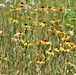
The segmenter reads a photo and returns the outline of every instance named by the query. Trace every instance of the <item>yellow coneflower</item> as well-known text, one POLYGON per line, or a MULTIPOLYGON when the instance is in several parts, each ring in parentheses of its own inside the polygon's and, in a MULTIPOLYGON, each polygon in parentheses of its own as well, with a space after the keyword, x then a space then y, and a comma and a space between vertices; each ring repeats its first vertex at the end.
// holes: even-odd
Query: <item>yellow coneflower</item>
POLYGON ((71 25, 70 24, 66 24, 66 26, 70 27, 71 25))
POLYGON ((61 35, 65 37, 66 36, 66 32, 63 31, 62 30, 61 35))
POLYGON ((27 19, 31 20, 35 19, 29 16, 27 16, 27 19))
POLYGON ((61 33, 61 31, 57 30, 56 29, 56 33, 55 31, 56 35, 62 34, 61 33))
POLYGON ((38 8, 39 11, 43 11, 44 10, 44 6, 40 7, 42 8, 38 8))
POLYGON ((42 60, 37 61, 38 64, 44 64, 46 63, 42 60))
POLYGON ((75 48, 75 47, 74 43, 73 43, 69 41, 65 42, 64 43, 64 44, 71 48, 75 48))
POLYGON ((12 12, 17 11, 20 9, 18 8, 12 8, 10 11, 12 12))
POLYGON ((52 32, 53 30, 54 29, 49 29, 48 32, 52 32))
POLYGON ((29 28, 31 27, 27 24, 25 24, 21 27, 25 28, 29 28))
POLYGON ((48 10, 51 10, 52 7, 48 6, 48 10))
POLYGON ((58 25, 58 23, 62 20, 60 19, 58 20, 51 20, 50 23, 54 25, 58 25))
POLYGON ((54 52, 50 50, 49 50, 45 52, 47 53, 46 54, 50 55, 54 55, 54 52))
POLYGON ((71 62, 65 62, 65 65, 71 65, 73 63, 71 62))
POLYGON ((46 22, 42 22, 39 24, 43 27, 47 25, 46 22))
POLYGON ((19 35, 23 35, 24 33, 22 31, 18 30, 15 32, 19 35))
POLYGON ((49 60, 49 58, 45 58, 42 60, 47 61, 49 60))
POLYGON ((31 46, 32 46, 32 44, 21 39, 14 39, 15 42, 23 45, 28 47, 31 46))
POLYGON ((32 44, 27 42, 26 43, 25 41, 24 46, 29 46, 27 47, 32 46, 32 44))
POLYGON ((49 30, 49 34, 55 36, 56 35, 55 30, 53 30, 49 29, 48 32, 49 30))
POLYGON ((74 20, 75 21, 76 21, 76 17, 72 19, 74 20))
POLYGON ((64 11, 65 11, 66 8, 60 7, 56 9, 58 10, 56 11, 61 11, 59 12, 64 11))
POLYGON ((20 43, 24 44, 26 42, 23 40, 19 40, 19 44, 20 43))
POLYGON ((25 5, 22 1, 22 3, 18 4, 18 7, 22 7, 27 8, 28 6, 28 4, 25 5))
POLYGON ((52 42, 44 40, 45 41, 40 40, 42 41, 38 41, 37 44, 38 45, 48 45, 52 44, 52 42))
POLYGON ((42 22, 43 20, 43 18, 39 18, 38 21, 38 22, 42 22))
POLYGON ((34 29, 30 31, 33 33, 37 31, 34 29))
POLYGON ((4 35, 3 31, 0 31, 0 36, 4 36, 5 34, 4 35))
POLYGON ((47 40, 44 40, 45 45, 49 45, 53 43, 47 40))
POLYGON ((60 51, 64 51, 65 49, 62 47, 59 48, 60 51))
POLYGON ((49 9, 50 8, 46 7, 45 6, 44 11, 48 12, 46 11, 49 11, 49 9))
POLYGON ((37 15, 37 12, 31 12, 32 15, 37 15))
POLYGON ((66 52, 70 52, 70 49, 68 48, 64 48, 63 52, 68 53, 66 52))
POLYGON ((76 53, 73 55, 76 56, 76 53))
POLYGON ((13 21, 13 18, 9 18, 10 21, 13 21))
POLYGON ((7 61, 9 59, 7 58, 2 56, 1 58, 0 56, 0 59, 7 61))
POLYGON ((17 17, 22 20, 24 20, 24 17, 22 15, 18 15, 17 17))
POLYGON ((58 48, 54 48, 54 51, 59 52, 60 50, 58 48))
POLYGON ((70 39, 70 36, 65 36, 60 39, 63 41, 63 42, 70 39))
POLYGON ((17 23, 18 25, 18 20, 17 20, 13 18, 10 18, 8 19, 14 23, 17 23))
POLYGON ((45 43, 45 42, 41 40, 42 41, 38 41, 37 44, 38 45, 44 45, 45 43))
POLYGON ((55 24, 57 22, 55 20, 51 20, 50 22, 51 24, 55 24))
POLYGON ((72 29, 74 28, 74 26, 70 24, 67 24, 65 25, 72 29))
POLYGON ((3 60, 6 60, 4 61, 8 60, 8 59, 4 57, 3 60))
POLYGON ((24 40, 20 39, 14 39, 16 38, 12 39, 17 43, 25 44, 24 43, 26 42, 24 40))
POLYGON ((56 9, 55 7, 50 7, 49 10, 53 12, 57 10, 56 9))
POLYGON ((36 56, 41 57, 39 56, 43 56, 43 54, 41 53, 36 53, 36 56))
POLYGON ((13 18, 13 22, 18 24, 18 20, 14 19, 13 18))

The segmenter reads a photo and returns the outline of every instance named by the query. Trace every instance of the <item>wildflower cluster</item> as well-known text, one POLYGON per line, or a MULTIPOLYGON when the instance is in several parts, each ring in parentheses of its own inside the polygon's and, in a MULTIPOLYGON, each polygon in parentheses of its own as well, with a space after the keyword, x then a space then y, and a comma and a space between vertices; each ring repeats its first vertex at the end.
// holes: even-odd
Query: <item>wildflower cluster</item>
MULTIPOLYGON (((8 13, 4 12, 3 15, 3 16, 7 15, 8 16, 8 19, 5 22, 5 19, 2 20, 0 30, 0 51, 1 49, 0 53, 2 53, 4 54, 3 58, 1 55, 0 59, 2 63, 3 62, 7 65, 9 64, 11 67, 11 64, 14 65, 15 72, 16 72, 16 68, 17 70, 17 75, 25 75, 25 70, 26 72, 28 71, 28 75, 30 75, 31 71, 29 71, 27 70, 31 70, 34 69, 35 72, 37 69, 37 73, 34 74, 37 74, 39 71, 39 74, 37 75, 43 75, 42 72, 46 71, 49 72, 44 74, 51 75, 53 72, 53 75, 70 75, 66 73, 63 74, 63 72, 70 71, 68 67, 71 66, 75 67, 72 65, 75 64, 76 52, 76 30, 75 25, 76 19, 74 16, 72 19, 68 18, 69 11, 68 10, 68 6, 62 7, 58 5, 50 4, 49 0, 42 1, 44 0, 40 0, 37 1, 33 0, 20 0, 17 4, 16 1, 13 3, 17 5, 13 5, 16 7, 10 7, 9 13, 10 14, 9 17, 8 14, 8 13), (6 36, 8 32, 9 34, 10 35, 6 36), (43 3, 46 1, 47 2, 44 4, 43 3), (9 61, 6 60, 8 60, 9 58, 9 61), (52 72, 51 74, 49 73, 52 72), (5 61, 3 61, 4 59, 5 61), (66 19, 67 17, 67 20, 66 19), (6 64, 5 62, 6 61, 6 64), (56 71, 58 72, 55 72, 56 71)), ((6 66, 7 70, 11 68, 6 66)), ((6 11, 9 6, 7 6, 5 11, 6 11)), ((7 0, 8 5, 9 4, 9 0, 7 0)), ((12 72, 13 70, 13 69, 9 71, 12 72)), ((13 75, 16 74, 16 73, 13 73, 13 75)), ((12 2, 11 0, 10 2, 12 2)), ((2 4, 1 6, 3 6, 2 4)), ((67 3, 68 5, 68 2, 67 3)))
MULTIPOLYGON (((13 38, 15 42, 20 44, 24 46, 32 46, 34 49, 34 46, 38 48, 39 49, 36 49, 40 51, 36 51, 42 53, 43 51, 43 55, 42 58, 40 54, 38 54, 36 55, 38 59, 37 62, 37 63, 44 64, 45 64, 45 59, 48 59, 49 55, 51 55, 55 56, 56 51, 58 53, 62 53, 62 52, 66 53, 70 53, 72 48, 75 48, 76 47, 74 43, 69 39, 71 39, 71 35, 67 33, 70 31, 66 32, 65 29, 65 25, 62 24, 62 20, 63 22, 62 18, 56 19, 55 17, 54 19, 50 18, 50 20, 45 21, 44 18, 45 18, 44 16, 40 17, 41 18, 36 18, 36 16, 40 16, 39 15, 44 13, 45 16, 46 12, 48 12, 47 14, 49 15, 50 13, 55 12, 61 12, 59 13, 63 12, 64 13, 66 9, 67 8, 61 7, 59 7, 57 8, 53 6, 54 7, 47 7, 49 6, 45 7, 44 6, 37 8, 37 11, 35 11, 30 9, 29 15, 26 15, 25 17, 24 13, 19 15, 20 14, 17 14, 16 19, 12 18, 10 18, 8 19, 14 23, 20 24, 19 23, 20 20, 21 22, 20 29, 23 31, 17 31, 16 34, 14 34, 15 37, 13 38), (25 19, 26 21, 25 25, 24 23, 23 25, 25 19), (52 50, 49 50, 50 46, 52 50), (60 46, 60 43, 62 44, 62 46, 60 46), (35 40, 35 41, 32 40, 36 39, 35 40), (57 46, 54 46, 55 44, 57 46), (52 48, 53 45, 54 47, 52 48), (28 24, 27 22, 28 20, 28 24), (30 39, 29 37, 30 35, 30 39), (58 42, 60 42, 59 44, 58 42), (29 41, 31 42, 28 42, 29 41)), ((25 2, 20 2, 22 3, 19 3, 17 8, 13 8, 9 11, 13 12, 14 10, 14 12, 18 11, 23 12, 23 8, 24 10, 26 9, 28 11, 30 5, 23 3, 25 2)), ((67 23, 66 26, 72 29, 74 28, 73 26, 67 23)), ((46 19, 47 18, 50 16, 47 17, 46 15, 46 19)))

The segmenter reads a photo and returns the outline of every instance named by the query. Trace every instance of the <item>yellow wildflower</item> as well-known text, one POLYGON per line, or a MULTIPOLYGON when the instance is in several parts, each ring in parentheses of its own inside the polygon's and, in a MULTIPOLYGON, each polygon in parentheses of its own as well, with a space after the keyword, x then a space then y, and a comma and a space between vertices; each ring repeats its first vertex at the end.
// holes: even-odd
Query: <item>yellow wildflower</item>
POLYGON ((50 35, 58 35, 54 32, 56 32, 56 29, 49 29, 48 31, 50 35))
POLYGON ((45 42, 41 40, 42 41, 38 41, 37 44, 38 45, 44 45, 45 43, 45 42))
POLYGON ((44 6, 40 7, 42 8, 38 8, 39 11, 43 11, 44 10, 44 6))
POLYGON ((59 52, 59 49, 58 48, 54 48, 54 51, 59 52))
POLYGON ((65 25, 69 27, 70 25, 71 24, 67 24, 65 25))
POLYGON ((45 11, 47 12, 49 9, 48 7, 45 7, 44 10, 45 11))
POLYGON ((45 58, 42 60, 47 61, 49 60, 49 58, 45 58))
POLYGON ((6 57, 2 56, 1 55, 0 59, 7 61, 8 59, 6 57))
POLYGON ((42 60, 37 61, 38 64, 44 64, 46 63, 42 60))
POLYGON ((54 11, 56 11, 56 8, 54 7, 49 7, 49 10, 54 11))
POLYGON ((74 21, 76 21, 76 18, 73 18, 74 21))
POLYGON ((46 22, 42 22, 39 24, 43 27, 47 25, 46 22))
POLYGON ((24 40, 20 39, 14 39, 15 42, 18 43, 24 44, 26 42, 24 40))
POLYGON ((73 63, 69 62, 66 62, 65 65, 71 65, 73 63))
POLYGON ((13 22, 18 24, 18 20, 11 18, 8 19, 13 22))
POLYGON ((69 40, 70 36, 65 36, 60 39, 63 41, 63 42, 67 40, 69 40))
POLYGON ((64 42, 64 44, 71 48, 74 48, 75 46, 72 42, 68 41, 66 42, 64 42))
POLYGON ((36 32, 36 30, 32 29, 34 30, 31 30, 32 33, 36 32))
POLYGON ((18 7, 22 7, 27 8, 28 6, 28 4, 25 5, 22 1, 22 3, 18 4, 18 7))
POLYGON ((70 49, 65 48, 64 51, 65 53, 70 52, 70 49))
POLYGON ((74 27, 74 26, 70 24, 66 24, 66 26, 70 27, 72 30, 74 27))
POLYGON ((57 30, 56 31, 55 33, 58 35, 61 34, 61 31, 57 30))
POLYGON ((23 32, 19 30, 20 31, 16 31, 18 35, 23 35, 24 33, 23 32))
POLYGON ((66 32, 62 31, 61 34, 63 36, 67 35, 66 34, 66 32))
POLYGON ((40 56, 39 57, 44 55, 41 53, 36 53, 36 56, 40 56))
POLYGON ((73 55, 76 56, 76 53, 73 55))
POLYGON ((29 16, 27 16, 27 19, 31 20, 35 19, 29 16))
POLYGON ((29 28, 31 27, 27 24, 25 24, 21 27, 25 28, 29 28))
POLYGON ((24 44, 26 42, 23 40, 19 40, 20 43, 24 44))
POLYGON ((17 16, 19 19, 24 20, 24 17, 21 15, 17 16))
POLYGON ((64 51, 64 48, 62 47, 59 48, 60 51, 64 51))
POLYGON ((43 40, 39 41, 38 40, 37 45, 49 45, 53 43, 46 40, 42 41, 43 40))
POLYGON ((25 41, 24 46, 32 46, 32 44, 27 42, 26 43, 25 41))
POLYGON ((45 40, 44 41, 45 45, 49 45, 53 43, 52 42, 45 40))
POLYGON ((37 15, 37 12, 31 12, 32 15, 37 15))
POLYGON ((46 54, 50 55, 54 55, 54 52, 52 51, 46 51, 46 54))
POLYGON ((4 36, 4 35, 3 31, 0 31, 0 36, 4 36))
POLYGON ((13 22, 18 24, 18 20, 14 19, 13 18, 13 22))
POLYGON ((50 23, 55 25, 59 25, 57 24, 62 20, 60 19, 58 20, 51 20, 50 23))
POLYGON ((7 59, 8 58, 4 58, 2 59, 6 61, 7 59))
POLYGON ((39 18, 38 21, 38 22, 42 22, 43 20, 43 18, 39 18))
POLYGON ((13 8, 9 11, 13 12, 14 11, 18 11, 20 9, 18 8, 13 8))
POLYGON ((65 11, 66 8, 60 7, 56 9, 58 10, 56 11, 61 11, 59 12, 64 11, 65 11))

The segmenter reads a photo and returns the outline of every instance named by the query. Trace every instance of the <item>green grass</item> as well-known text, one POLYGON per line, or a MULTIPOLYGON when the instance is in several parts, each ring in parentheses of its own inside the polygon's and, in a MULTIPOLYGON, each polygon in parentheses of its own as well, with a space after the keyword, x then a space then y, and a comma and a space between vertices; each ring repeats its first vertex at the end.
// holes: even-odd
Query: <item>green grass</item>
MULTIPOLYGON (((24 5, 28 4, 26 5, 29 5, 24 8, 25 7, 18 7, 18 3, 19 4, 23 1, 19 0, 14 0, 10 3, 6 3, 5 0, 1 0, 0 3, 2 3, 6 5, 6 7, 1 7, 0 5, 0 75, 39 75, 75 75, 76 73, 76 25, 75 27, 76 21, 76 8, 75 10, 76 5, 76 1, 68 0, 29 0, 25 0, 24 5), (12 7, 13 8, 19 8, 19 10, 15 11, 11 11, 12 7), (20 15, 24 17, 22 21, 19 17, 20 15), (36 15, 30 14, 34 11, 36 15), (21 27, 25 25, 27 27, 23 28, 25 27, 21 27), (56 8, 52 9, 50 9, 54 7, 56 8), (65 8, 64 10, 61 8, 65 8), (12 20, 10 19, 11 17, 12 19, 12 20), (69 26, 66 25, 69 24, 69 26), (10 6, 12 5, 13 7, 10 6), (58 11, 56 10, 59 9, 58 11), (17 22, 18 20, 18 24, 17 22), (44 8, 41 8, 42 7, 44 8), (51 8, 48 8, 49 7, 51 8), (60 25, 62 26, 59 26, 60 25), (63 39, 65 40, 62 40, 63 39)), ((16 9, 12 9, 14 10, 16 9)))

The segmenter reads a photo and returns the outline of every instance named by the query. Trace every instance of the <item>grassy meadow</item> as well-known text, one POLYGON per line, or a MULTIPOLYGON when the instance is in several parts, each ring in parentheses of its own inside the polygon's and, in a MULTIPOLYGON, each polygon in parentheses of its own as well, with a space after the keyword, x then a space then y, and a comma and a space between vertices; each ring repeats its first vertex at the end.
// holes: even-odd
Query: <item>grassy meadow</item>
POLYGON ((76 75, 76 0, 0 0, 0 75, 76 75))

